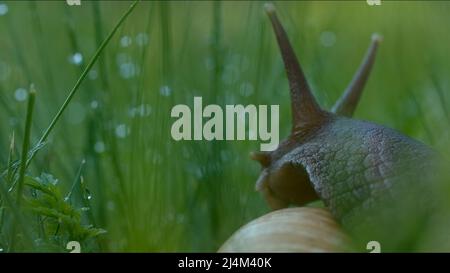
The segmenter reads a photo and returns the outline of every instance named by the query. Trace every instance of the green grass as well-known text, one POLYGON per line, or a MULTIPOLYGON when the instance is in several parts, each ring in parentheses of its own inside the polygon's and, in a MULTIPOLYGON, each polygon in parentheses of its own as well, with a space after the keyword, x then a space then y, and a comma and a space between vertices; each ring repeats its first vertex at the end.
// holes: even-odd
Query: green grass
MULTIPOLYGON (((0 249, 10 250, 11 233, 17 235, 14 251, 66 251, 65 244, 74 236, 83 240, 82 251, 215 251, 239 226, 269 211, 254 187, 260 166, 248 158, 248 152, 259 149, 259 143, 247 141, 223 142, 174 142, 170 135, 170 110, 177 103, 192 105, 194 96, 202 96, 205 104, 280 104, 280 137, 286 136, 290 128, 290 116, 288 86, 275 39, 263 10, 263 2, 217 2, 141 1, 133 11, 133 1, 82 1, 82 7, 69 7, 62 1, 0 1, 9 7, 8 13, 0 17, 0 119, 0 166, 3 175, 0 181, 0 249), (28 168, 23 174, 23 205, 16 207, 16 184, 23 172, 18 144, 26 143, 27 102, 16 99, 17 89, 28 87, 33 82, 38 93, 32 122, 29 127, 31 148, 27 161, 28 168), (67 60, 76 53, 84 58, 74 63, 67 60)), ((321 105, 329 109, 347 85, 365 52, 374 31, 384 36, 375 66, 355 116, 391 127, 432 146, 448 157, 449 148, 449 46, 448 31, 450 4, 443 1, 384 1, 380 7, 369 7, 362 1, 346 1, 338 3, 330 1, 276 2, 279 13, 321 105), (327 39, 336 40, 327 47, 327 39)), ((431 238, 428 247, 443 248, 442 240, 431 238)))

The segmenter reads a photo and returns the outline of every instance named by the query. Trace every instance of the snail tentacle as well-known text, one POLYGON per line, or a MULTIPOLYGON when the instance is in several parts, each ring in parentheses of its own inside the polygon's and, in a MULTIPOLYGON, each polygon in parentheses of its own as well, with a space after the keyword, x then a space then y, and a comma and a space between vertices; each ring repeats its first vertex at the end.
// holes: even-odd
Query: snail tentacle
POLYGON ((323 117, 323 112, 314 97, 301 67, 284 29, 277 16, 274 6, 271 4, 266 4, 265 7, 267 13, 271 21, 282 56, 290 86, 291 108, 293 123, 293 132, 297 128, 301 128, 318 121, 323 117))
POLYGON ((351 82, 344 93, 334 106, 331 112, 344 116, 351 117, 355 110, 360 99, 362 92, 370 74, 372 68, 374 64, 377 51, 379 44, 383 38, 377 34, 373 34, 371 44, 368 49, 365 57, 359 68, 355 74, 351 82))

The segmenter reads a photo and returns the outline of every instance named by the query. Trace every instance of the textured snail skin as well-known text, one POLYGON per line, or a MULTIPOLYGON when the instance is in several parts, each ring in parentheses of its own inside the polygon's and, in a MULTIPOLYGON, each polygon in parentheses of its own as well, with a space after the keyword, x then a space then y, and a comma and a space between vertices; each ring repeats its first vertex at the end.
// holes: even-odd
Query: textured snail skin
POLYGON ((219 252, 343 252, 348 250, 349 240, 331 214, 326 209, 302 207, 304 208, 291 208, 275 211, 265 215, 249 223, 241 228, 230 237, 219 250, 219 252))
POLYGON ((334 216, 355 238, 379 240, 389 249, 398 249, 411 247, 411 240, 417 237, 417 229, 426 227, 429 217, 435 206, 434 196, 439 169, 440 158, 437 153, 427 146, 396 131, 376 124, 350 118, 355 110, 363 88, 373 64, 380 37, 375 35, 364 60, 348 88, 330 112, 321 109, 313 96, 302 70, 273 6, 269 5, 266 9, 272 23, 282 55, 290 85, 292 118, 293 122, 291 134, 275 151, 266 153, 254 153, 251 157, 262 164, 262 171, 256 184, 256 189, 261 192, 272 209, 282 209, 292 204, 303 205, 314 200, 321 199, 334 216))
MULTIPOLYGON (((438 157, 435 152, 422 143, 407 137, 394 130, 375 124, 342 117, 332 117, 329 121, 311 135, 297 147, 280 159, 281 164, 290 164, 305 170, 312 186, 334 215, 344 224, 354 224, 353 219, 358 218, 378 202, 385 202, 403 199, 405 194, 413 194, 421 192, 420 201, 431 205, 432 200, 427 200, 427 186, 431 186, 433 172, 438 157)), ((282 192, 274 193, 278 196, 283 196, 282 192)))

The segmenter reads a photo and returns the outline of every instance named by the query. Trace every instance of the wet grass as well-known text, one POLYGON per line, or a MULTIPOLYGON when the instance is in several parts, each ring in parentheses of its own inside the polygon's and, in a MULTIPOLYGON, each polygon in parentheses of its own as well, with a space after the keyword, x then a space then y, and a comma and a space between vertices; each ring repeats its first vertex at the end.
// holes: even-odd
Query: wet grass
MULTIPOLYGON (((215 251, 226 238, 241 225, 268 211, 262 199, 253 189, 260 167, 248 158, 249 151, 258 149, 260 143, 247 141, 225 142, 174 142, 170 135, 170 108, 179 103, 192 105, 194 96, 202 96, 205 104, 280 104, 280 137, 286 136, 290 126, 289 94, 283 67, 273 34, 260 2, 172 2, 142 1, 126 20, 122 15, 133 2, 84 1, 81 7, 71 7, 55 1, 1 1, 8 6, 8 12, 0 17, 0 106, 0 165, 4 171, 0 183, 1 198, 0 215, 0 249, 10 250, 11 232, 19 236, 14 251, 65 251, 64 243, 72 234, 87 239, 81 251, 215 251), (10 189, 21 177, 19 145, 26 139, 27 100, 20 96, 19 88, 27 88, 33 82, 38 92, 33 119, 29 127, 32 152, 28 155, 23 197, 39 200, 39 211, 28 209, 30 199, 19 208, 10 189), (49 196, 58 197, 53 211, 42 202, 49 196), (59 225, 51 219, 56 215, 68 216, 59 225), (53 179, 42 179, 43 174, 52 174, 53 179), (63 91, 76 82, 68 94, 63 91), (36 182, 46 186, 36 190, 36 182), (57 178, 57 190, 52 186, 57 178), (17 221, 18 230, 12 229, 17 221)), ((384 35, 376 65, 355 116, 395 128, 430 145, 448 155, 449 139, 449 46, 448 29, 450 4, 443 2, 385 2, 379 7, 370 7, 359 1, 339 2, 277 2, 279 12, 321 105, 329 108, 347 85, 365 52, 374 31, 384 35)))

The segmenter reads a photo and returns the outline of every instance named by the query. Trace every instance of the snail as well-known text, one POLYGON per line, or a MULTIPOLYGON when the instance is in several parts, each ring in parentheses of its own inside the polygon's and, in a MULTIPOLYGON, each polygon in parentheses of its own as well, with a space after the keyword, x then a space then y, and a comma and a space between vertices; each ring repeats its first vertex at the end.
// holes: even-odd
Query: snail
POLYGON ((300 207, 278 210, 262 216, 244 226, 234 233, 222 246, 218 252, 345 252, 349 250, 350 240, 340 227, 328 210, 321 208, 300 207))
POLYGON ((377 50, 381 39, 379 35, 374 35, 366 56, 347 89, 330 112, 321 108, 314 97, 285 31, 279 20, 273 4, 266 4, 265 8, 271 22, 281 53, 290 87, 292 126, 291 134, 272 152, 256 152, 251 154, 251 158, 261 163, 262 171, 256 183, 256 190, 262 193, 270 208, 277 210, 293 205, 302 206, 316 200, 322 200, 333 216, 349 234, 358 240, 379 240, 387 249, 396 250, 411 247, 411 239, 417 230, 417 226, 426 226, 430 209, 434 206, 431 192, 434 188, 433 182, 438 154, 432 148, 397 131, 371 122, 357 120, 352 117, 374 63, 377 50))

